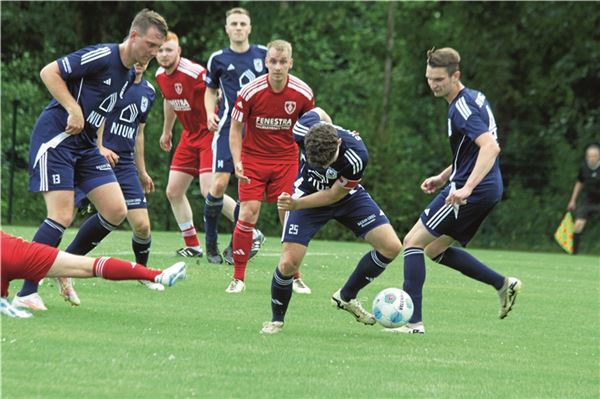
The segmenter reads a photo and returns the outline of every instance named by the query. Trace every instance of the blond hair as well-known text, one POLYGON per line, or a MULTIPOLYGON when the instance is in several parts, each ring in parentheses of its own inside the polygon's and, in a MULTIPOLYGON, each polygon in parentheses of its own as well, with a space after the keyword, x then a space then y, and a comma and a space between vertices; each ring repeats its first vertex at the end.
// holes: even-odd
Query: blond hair
POLYGON ((269 50, 273 48, 278 51, 285 51, 287 52, 289 57, 292 58, 292 45, 288 42, 284 40, 276 40, 269 42, 267 45, 267 50, 269 50))
POLYGON ((226 18, 234 14, 240 14, 248 16, 250 19, 250 15, 249 11, 241 7, 236 7, 231 9, 226 12, 226 18))

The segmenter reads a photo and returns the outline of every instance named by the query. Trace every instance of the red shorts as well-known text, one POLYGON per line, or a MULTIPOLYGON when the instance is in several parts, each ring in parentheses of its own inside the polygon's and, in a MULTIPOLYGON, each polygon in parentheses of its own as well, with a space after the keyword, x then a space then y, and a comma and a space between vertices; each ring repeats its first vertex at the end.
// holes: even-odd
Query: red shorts
POLYGON ((1 249, 0 258, 1 270, 1 297, 7 297, 8 293, 9 281, 16 279, 25 279, 37 282, 44 278, 53 264, 59 252, 59 249, 43 244, 29 242, 0 231, 1 249))
POLYGON ((196 145, 192 146, 189 141, 189 134, 184 130, 176 149, 171 163, 170 170, 182 172, 196 177, 200 174, 212 172, 212 146, 213 134, 206 134, 200 139, 195 141, 196 145))
POLYGON ((259 201, 265 200, 269 203, 276 203, 278 197, 282 192, 293 193, 293 185, 298 173, 298 163, 288 164, 275 164, 254 159, 244 158, 242 162, 245 175, 250 179, 250 183, 238 182, 238 196, 240 201, 258 200, 259 201))

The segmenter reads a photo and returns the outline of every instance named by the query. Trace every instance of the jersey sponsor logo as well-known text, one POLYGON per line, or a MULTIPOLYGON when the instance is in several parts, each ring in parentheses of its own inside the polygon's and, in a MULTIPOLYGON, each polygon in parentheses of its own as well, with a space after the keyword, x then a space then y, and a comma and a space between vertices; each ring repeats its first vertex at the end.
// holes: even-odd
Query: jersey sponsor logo
POLYGON ((263 62, 263 60, 259 58, 255 58, 253 61, 255 70, 259 73, 261 73, 262 72, 264 67, 263 62))
POLYGON ((112 111, 117 101, 117 94, 118 93, 114 92, 104 99, 102 103, 99 105, 99 109, 107 113, 112 111))
POLYGON ((147 97, 143 96, 142 95, 141 102, 140 106, 141 112, 146 112, 146 111, 148 108, 149 101, 147 97))
MULTIPOLYGON (((240 89, 256 79, 256 76, 254 72, 249 69, 246 69, 240 76, 238 82, 240 89)), ((238 94, 239 96, 239 92, 238 90, 238 94)))
POLYGON ((106 163, 105 164, 97 165, 96 168, 97 170, 104 171, 110 170, 112 169, 110 165, 111 164, 106 163))
POLYGON ((88 116, 86 120, 89 123, 96 128, 99 128, 102 123, 103 123, 104 119, 104 117, 95 111, 92 111, 88 116))
POLYGON ((290 129, 292 126, 292 120, 289 118, 272 118, 256 117, 256 127, 260 129, 273 130, 281 130, 290 129))
POLYGON ((136 129, 130 126, 124 125, 116 122, 111 125, 110 134, 111 134, 123 137, 127 139, 132 139, 136 131, 136 129))
POLYGON ((173 107, 175 111, 189 111, 191 110, 191 106, 189 104, 186 99, 170 99, 172 100, 168 100, 169 104, 173 107))
POLYGON ((174 84, 174 88, 177 94, 181 95, 183 91, 183 85, 180 83, 178 82, 174 84))
POLYGON ((291 115, 296 109, 296 102, 294 101, 286 101, 284 105, 284 108, 287 113, 291 115))
POLYGON ((139 113, 137 107, 135 103, 131 103, 133 104, 130 104, 122 110, 121 111, 119 118, 122 121, 126 123, 133 123, 136 119, 139 113))
POLYGON ((329 179, 327 176, 327 171, 325 176, 320 173, 316 170, 310 168, 308 171, 308 180, 307 178, 308 183, 312 185, 316 191, 322 191, 326 190, 330 188, 329 179))
POLYGON ((228 68, 227 66, 227 71, 230 71, 235 70, 235 66, 233 64, 229 64, 228 68))

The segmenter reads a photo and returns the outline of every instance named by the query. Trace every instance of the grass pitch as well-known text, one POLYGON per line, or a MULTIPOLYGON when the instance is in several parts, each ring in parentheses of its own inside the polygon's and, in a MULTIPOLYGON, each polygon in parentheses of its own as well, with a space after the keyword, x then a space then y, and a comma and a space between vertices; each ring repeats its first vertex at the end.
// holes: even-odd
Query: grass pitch
MULTIPOLYGON (((364 326, 329 304, 330 295, 344 283, 359 258, 369 249, 366 243, 313 241, 302 268, 304 278, 314 292, 310 296, 293 295, 283 332, 269 337, 258 334, 263 321, 270 320, 270 280, 279 255, 280 244, 277 237, 269 237, 262 252, 248 265, 246 291, 240 295, 228 295, 224 291, 230 279, 231 267, 211 265, 204 259, 188 261, 188 279, 163 292, 152 292, 136 282, 114 282, 98 279, 77 280, 76 287, 83 304, 78 308, 67 305, 47 281, 39 290, 49 309, 23 321, 2 317, 1 360, 3 398, 457 398, 599 398, 600 392, 600 261, 597 257, 556 254, 477 250, 471 252, 503 274, 520 277, 525 287, 506 320, 497 320, 498 300, 494 290, 435 263, 428 262, 423 311, 427 334, 422 336, 384 334, 379 326, 364 326)), ((177 261, 173 251, 182 245, 178 233, 154 232, 150 264, 161 269, 177 261)), ((368 307, 378 291, 389 286, 402 287, 402 258, 398 259, 373 283, 358 294, 368 307)), ((129 231, 118 231, 111 234, 91 255, 112 255, 132 260, 129 231)), ((5 231, 31 239, 36 229, 4 226, 5 231)), ((63 241, 63 247, 73 239, 74 229, 69 229, 63 241)), ((20 280, 11 284, 11 297, 21 286, 20 280)))

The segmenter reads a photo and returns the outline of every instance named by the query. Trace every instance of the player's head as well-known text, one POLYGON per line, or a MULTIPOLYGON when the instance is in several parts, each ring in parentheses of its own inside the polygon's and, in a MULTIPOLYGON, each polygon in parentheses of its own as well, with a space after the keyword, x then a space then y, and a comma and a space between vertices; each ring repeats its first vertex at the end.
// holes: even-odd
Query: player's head
POLYGON ((229 38, 231 43, 244 44, 248 42, 248 38, 251 32, 251 21, 249 12, 245 9, 240 7, 236 7, 226 11, 226 21, 225 30, 229 38))
POLYGON ((167 34, 168 28, 166 21, 161 15, 152 10, 144 9, 133 18, 128 37, 131 43, 131 55, 133 59, 133 63, 138 62, 146 65, 151 59, 155 57, 161 44, 163 43, 167 34))
POLYGON ((310 128, 304 139, 305 152, 308 164, 314 167, 326 168, 332 164, 338 158, 341 140, 338 136, 337 131, 333 125, 326 123, 318 123, 310 128))
POLYGON ((272 85, 282 85, 286 83, 289 72, 293 65, 292 51, 292 47, 289 42, 282 40, 275 40, 267 44, 267 53, 265 61, 265 64, 268 69, 269 81, 272 85))
POLYGON ((156 58, 159 65, 165 69, 168 70, 175 68, 179 61, 181 53, 181 49, 179 45, 179 39, 177 35, 173 32, 169 31, 166 36, 166 40, 160 47, 157 54, 156 58))
POLYGON ((445 48, 437 49, 433 48, 427 51, 427 60, 426 77, 430 88, 436 97, 446 97, 455 90, 460 84, 460 56, 458 52, 451 48, 445 48))
POLYGON ((585 154, 585 158, 586 162, 590 168, 593 168, 597 166, 600 161, 600 144, 598 143, 591 143, 586 146, 585 154))

